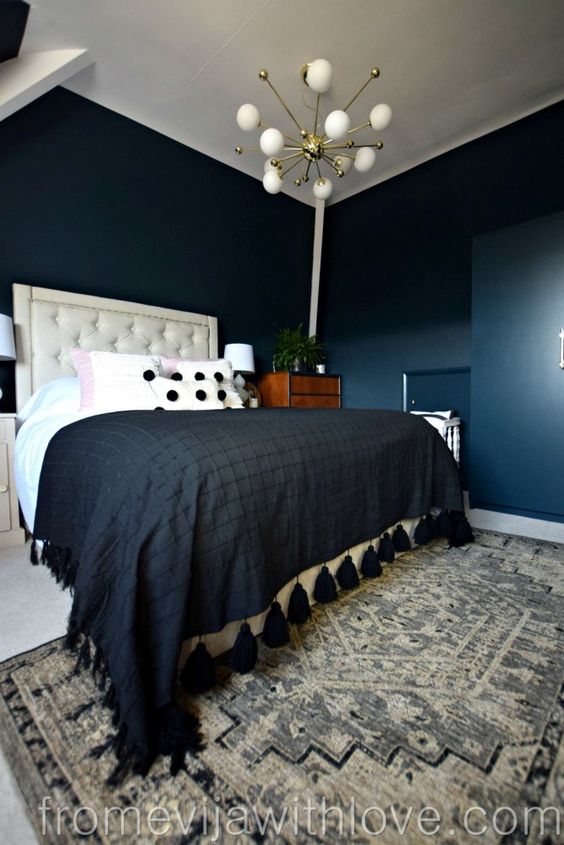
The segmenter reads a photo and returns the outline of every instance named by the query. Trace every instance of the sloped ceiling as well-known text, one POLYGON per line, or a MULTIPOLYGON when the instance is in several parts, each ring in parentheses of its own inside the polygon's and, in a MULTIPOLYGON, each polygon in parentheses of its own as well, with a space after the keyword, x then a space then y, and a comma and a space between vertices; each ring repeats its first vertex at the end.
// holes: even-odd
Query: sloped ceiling
MULTIPOLYGON (((353 125, 365 122, 372 104, 389 102, 395 114, 391 125, 381 136, 385 143, 374 169, 365 174, 354 172, 337 181, 330 203, 341 200, 435 156, 564 98, 564 3, 560 0, 307 0, 240 0, 236 2, 195 0, 35 0, 20 53, 85 48, 96 63, 70 79, 64 87, 262 180, 264 156, 257 153, 234 156, 235 144, 256 144, 259 136, 241 132, 235 122, 236 109, 246 101, 257 105, 265 122, 289 133, 293 125, 264 83, 258 80, 258 69, 268 67, 272 80, 300 119, 312 124, 311 99, 298 74, 302 64, 322 56, 334 65, 334 82, 324 111, 342 107, 377 65, 382 72, 350 109, 353 125)), ((289 178, 285 192, 312 205, 311 182, 296 189, 289 178)), ((524 162, 535 150, 523 150, 524 162)))

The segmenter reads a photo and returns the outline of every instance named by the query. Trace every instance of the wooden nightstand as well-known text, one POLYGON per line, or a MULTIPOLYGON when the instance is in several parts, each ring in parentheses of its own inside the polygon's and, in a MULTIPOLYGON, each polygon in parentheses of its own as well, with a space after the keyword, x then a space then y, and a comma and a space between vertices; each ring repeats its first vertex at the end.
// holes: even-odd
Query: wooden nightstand
POLYGON ((15 428, 16 415, 1 413, 0 418, 0 548, 23 544, 25 540, 25 532, 20 526, 18 502, 14 476, 14 462, 15 428))
POLYGON ((258 384, 263 406, 268 407, 334 408, 339 408, 341 404, 341 377, 337 375, 305 374, 298 374, 287 372, 277 372, 264 374, 260 379, 258 384))

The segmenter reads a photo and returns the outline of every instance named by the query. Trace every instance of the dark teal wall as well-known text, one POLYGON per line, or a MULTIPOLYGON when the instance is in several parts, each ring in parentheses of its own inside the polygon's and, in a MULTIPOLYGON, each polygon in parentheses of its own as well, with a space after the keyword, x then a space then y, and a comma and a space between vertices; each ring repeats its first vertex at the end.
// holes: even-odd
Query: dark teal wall
POLYGON ((472 381, 471 498, 473 506, 501 510, 564 522, 564 372, 558 365, 560 354, 559 332, 564 324, 564 213, 477 238, 474 244, 473 261, 473 296, 472 381))
MULTIPOLYGON (((330 369, 342 373, 345 406, 402 408, 402 378, 404 371, 473 368, 472 339, 472 242, 475 235, 564 210, 564 169, 561 162, 564 145, 564 102, 468 144, 326 210, 319 329, 328 346, 330 369)), ((485 404, 479 396, 471 403, 467 376, 462 378, 452 397, 465 393, 462 400, 445 396, 444 406, 457 402, 472 412, 464 418, 463 479, 475 460, 471 446, 479 444, 481 435, 472 432, 485 404)), ((479 497, 492 502, 493 491, 488 494, 486 478, 479 497)), ((482 303, 486 309, 494 294, 485 288, 482 303)), ((532 423, 526 436, 532 443, 537 433, 532 423)), ((387 144, 394 144, 392 127, 387 144)), ((519 460, 517 446, 511 460, 519 460)), ((547 480, 547 497, 552 483, 547 480)), ((519 377, 527 379, 527 369, 519 377)))
MULTIPOLYGON (((564 141, 564 102, 439 157, 341 203, 327 209, 323 253, 319 328, 327 344, 331 369, 342 372, 344 399, 347 406, 402 408, 402 371, 471 365, 471 328, 472 238, 478 234, 564 209, 564 169, 561 164, 564 141)), ((393 146, 393 126, 386 143, 393 146)))
MULTIPOLYGON (((259 364, 270 367, 273 331, 278 327, 308 319, 313 229, 313 210, 285 196, 267 196, 259 182, 144 127, 59 87, 0 124, 0 312, 11 313, 11 286, 14 281, 149 303, 218 315, 220 322, 220 341, 242 341, 254 344, 259 364)), ((11 367, 0 364, 0 385, 6 389, 2 409, 13 408, 11 367)))

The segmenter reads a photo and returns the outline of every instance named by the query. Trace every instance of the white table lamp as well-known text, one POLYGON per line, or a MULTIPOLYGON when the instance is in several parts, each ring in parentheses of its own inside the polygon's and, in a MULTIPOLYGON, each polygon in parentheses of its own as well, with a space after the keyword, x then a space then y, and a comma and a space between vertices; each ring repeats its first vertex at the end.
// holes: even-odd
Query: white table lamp
MULTIPOLYGON (((0 361, 4 361, 15 360, 16 356, 15 348, 13 324, 12 318, 6 315, 0 314, 0 361)), ((0 399, 2 396, 2 391, 0 388, 0 399)))
POLYGON ((248 393, 245 389, 246 380, 243 374, 254 374, 255 368, 253 346, 249 344, 239 343, 225 344, 224 354, 224 358, 231 362, 235 375, 234 380, 234 384, 237 391, 243 402, 247 401, 249 397, 248 393))

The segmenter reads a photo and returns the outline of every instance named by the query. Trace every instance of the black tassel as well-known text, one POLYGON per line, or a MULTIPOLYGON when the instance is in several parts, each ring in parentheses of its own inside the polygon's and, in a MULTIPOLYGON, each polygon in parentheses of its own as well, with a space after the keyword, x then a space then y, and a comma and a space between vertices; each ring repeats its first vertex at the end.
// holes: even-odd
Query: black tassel
POLYGON ((311 617, 311 609, 307 592, 301 583, 297 581, 291 593, 288 607, 287 616, 288 622, 295 624, 303 624, 311 617))
POLYGON ((114 741, 114 737, 110 737, 107 741, 94 747, 89 753, 88 756, 95 759, 100 759, 106 751, 113 747, 114 741))
POLYGON ((335 580, 332 575, 327 566, 323 565, 320 572, 317 577, 315 582, 313 595, 316 601, 324 604, 329 603, 335 600, 337 596, 337 592, 335 580))
POLYGON ((229 662, 230 667, 235 671, 244 674, 253 670, 257 660, 257 654, 258 650, 256 640, 247 622, 243 622, 230 655, 229 662))
POLYGON ((91 660, 90 645, 88 637, 85 637, 78 655, 77 661, 74 670, 73 674, 79 674, 82 669, 86 669, 90 666, 91 660))
POLYGON ((453 527, 447 510, 442 510, 435 522, 438 535, 445 538, 450 541, 453 534, 453 527))
POLYGON ((65 648, 73 651, 75 650, 80 636, 80 632, 75 619, 69 617, 67 632, 64 643, 65 648))
POLYGON ((96 648, 92 668, 93 675, 96 676, 99 674, 103 677, 104 673, 105 659, 102 651, 100 648, 96 648))
POLYGON ((450 515, 451 523, 453 527, 453 533, 450 542, 450 546, 459 547, 475 541, 470 524, 465 516, 463 512, 452 511, 450 515))
POLYGON ((30 556, 30 560, 33 565, 39 565, 39 558, 35 538, 31 545, 30 556))
POLYGON ((372 544, 370 544, 364 554, 361 563, 361 571, 364 577, 372 578, 379 577, 382 573, 382 568, 377 554, 372 544))
POLYGON ((385 532, 379 543, 378 552, 378 557, 380 561, 390 563, 394 561, 395 557, 395 550, 390 536, 388 532, 385 532))
POLYGON ((438 538, 438 534, 437 530, 433 516, 429 513, 425 518, 426 524, 428 528, 429 532, 430 539, 433 540, 438 538))
POLYGON ((68 562, 67 561, 61 574, 60 580, 62 584, 65 589, 74 586, 76 578, 77 568, 77 561, 71 561, 69 556, 68 562))
POLYGON ((114 683, 110 683, 110 685, 107 690, 104 697, 102 702, 105 707, 113 708, 115 704, 116 700, 116 695, 114 683))
POLYGON ((195 752, 202 748, 202 740, 199 730, 200 724, 197 718, 177 705, 172 703, 163 707, 158 711, 159 731, 157 742, 157 749, 160 754, 171 756, 171 774, 174 775, 179 771, 184 768, 185 756, 188 751, 195 752))
POLYGON ((190 655, 180 675, 180 680, 183 687, 186 691, 197 694, 205 692, 211 689, 215 683, 215 664, 204 643, 200 641, 190 655))
POLYGON ((429 529, 426 522, 423 517, 419 522, 415 530, 414 536, 414 540, 416 544, 420 545, 425 545, 430 542, 429 529))
POLYGON ((359 578, 357 569, 350 554, 347 554, 338 569, 336 577, 340 587, 344 590, 348 590, 356 588, 359 584, 359 578))
POLYGON ((121 785, 131 770, 132 760, 129 755, 124 752, 118 763, 106 780, 106 784, 111 788, 115 788, 121 785))
POLYGON ((264 623, 262 635, 264 643, 270 648, 277 648, 289 642, 289 633, 288 624, 278 601, 274 601, 267 615, 264 623))
POLYGON ((407 533, 401 524, 398 524, 392 536, 392 540, 394 547, 397 552, 403 552, 411 550, 411 543, 407 533))

